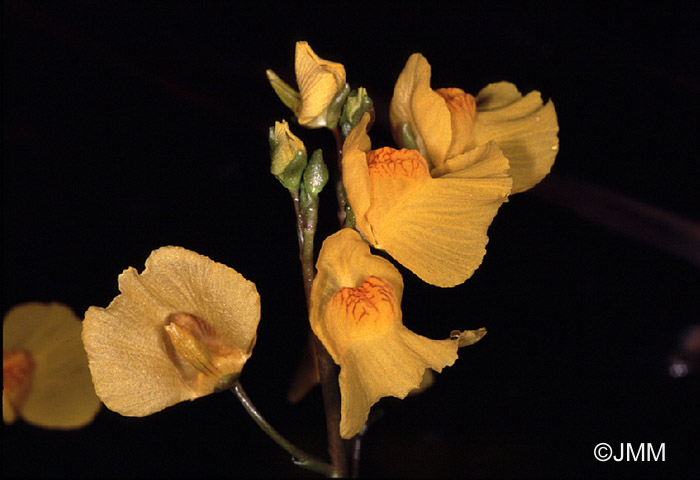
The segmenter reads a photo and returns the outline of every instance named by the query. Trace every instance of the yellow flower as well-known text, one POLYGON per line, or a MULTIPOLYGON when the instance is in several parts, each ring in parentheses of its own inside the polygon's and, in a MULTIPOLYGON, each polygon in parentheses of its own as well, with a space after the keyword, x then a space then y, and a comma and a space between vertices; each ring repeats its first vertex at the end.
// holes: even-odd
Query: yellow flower
POLYGON ((387 260, 371 254, 368 246, 354 230, 346 228, 325 239, 317 263, 318 273, 313 283, 310 300, 310 323, 313 330, 340 368, 341 414, 340 430, 342 438, 350 438, 359 432, 367 419, 371 406, 384 396, 402 398, 421 385, 426 369, 430 368, 439 372, 446 366, 451 366, 456 360, 458 347, 473 344, 485 335, 485 329, 461 332, 453 331, 447 340, 432 340, 414 333, 403 325, 400 307, 403 289, 402 277, 396 268, 387 260))
POLYGON ((461 283, 471 276, 482 261, 488 239, 487 230, 499 208, 510 192, 512 179, 508 176, 508 162, 494 142, 479 146, 458 157, 454 163, 454 172, 432 179, 426 160, 417 150, 397 150, 387 147, 372 151, 369 138, 365 130, 370 117, 366 114, 347 138, 343 147, 343 177, 348 199, 355 216, 357 228, 371 245, 385 251, 428 283, 443 287, 451 287, 461 283))
POLYGON ((312 128, 324 127, 336 122, 340 112, 330 112, 329 108, 337 97, 345 89, 346 81, 346 73, 343 65, 320 58, 305 41, 296 42, 295 60, 295 70, 299 93, 282 81, 272 70, 267 70, 267 76, 273 88, 285 104, 292 109, 301 125, 312 128), (329 119, 329 113, 333 118, 329 119))
POLYGON ((231 268, 191 251, 178 247, 169 246, 153 251, 145 263, 145 270, 140 274, 133 268, 126 269, 119 277, 120 293, 106 309, 91 306, 86 313, 82 333, 96 392, 109 409, 128 416, 145 416, 182 401, 194 399, 228 387, 240 374, 254 347, 260 314, 260 301, 255 285, 231 268))
POLYGON ((3 328, 3 419, 6 424, 12 423, 19 417, 36 426, 53 429, 76 429, 91 423, 101 406, 100 400, 95 393, 88 367, 88 362, 81 339, 81 322, 70 308, 57 302, 48 304, 32 302, 15 306, 5 316, 3 328))
POLYGON ((390 109, 393 137, 399 145, 418 149, 427 160, 433 176, 440 176, 455 171, 450 162, 461 164, 459 158, 471 149, 494 140, 509 160, 513 186, 512 193, 522 192, 534 186, 548 174, 558 152, 558 125, 554 106, 551 100, 543 105, 540 93, 535 90, 523 97, 514 84, 506 82, 490 84, 479 92, 476 98, 457 88, 435 89, 430 88, 431 66, 421 54, 413 54, 407 62, 396 83, 390 109), (410 145, 412 139, 416 145, 410 145))

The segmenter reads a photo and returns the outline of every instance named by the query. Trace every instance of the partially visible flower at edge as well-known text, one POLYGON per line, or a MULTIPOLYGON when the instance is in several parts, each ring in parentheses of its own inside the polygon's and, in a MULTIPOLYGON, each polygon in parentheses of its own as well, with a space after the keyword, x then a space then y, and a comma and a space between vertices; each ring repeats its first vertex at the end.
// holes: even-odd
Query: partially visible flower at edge
POLYGON ((432 178, 425 160, 417 150, 397 150, 387 147, 371 151, 370 140, 366 130, 370 115, 366 114, 347 138, 343 146, 342 168, 347 197, 355 216, 357 228, 372 246, 384 250, 427 283, 443 287, 452 287, 468 279, 482 262, 488 240, 487 231, 500 206, 506 199, 511 190, 511 178, 508 174, 508 162, 494 141, 473 149, 463 155, 461 165, 455 171, 437 178, 432 178))
POLYGON ((81 322, 70 308, 60 303, 47 303, 31 302, 15 306, 6 313, 3 326, 3 422, 11 425, 18 417, 35 426, 51 429, 76 429, 91 423, 101 407, 101 403, 94 390, 88 366, 88 362, 81 338, 81 322))
POLYGON ((145 262, 145 270, 140 274, 133 268, 126 269, 119 277, 120 294, 106 308, 90 307, 86 313, 83 328, 83 339, 96 392, 108 408, 125 416, 145 416, 185 400, 192 400, 228 387, 238 378, 255 345, 260 313, 260 299, 254 284, 229 267, 181 247, 168 246, 154 250, 145 262))
POLYGON ((340 368, 341 414, 340 430, 342 438, 350 438, 359 432, 366 421, 371 407, 382 397, 390 396, 402 398, 421 386, 427 368, 440 372, 444 367, 453 365, 457 357, 457 348, 475 343, 487 333, 485 329, 461 332, 453 331, 448 339, 432 340, 414 333, 403 325, 401 307, 403 281, 399 271, 386 259, 371 254, 369 247, 355 230, 345 228, 327 238, 323 243, 317 263, 318 273, 313 284, 310 300, 310 323, 313 330, 340 368))
POLYGON ((299 124, 311 128, 317 128, 334 125, 337 121, 340 114, 340 104, 336 111, 330 113, 333 118, 329 118, 329 107, 333 107, 334 101, 345 89, 349 91, 346 87, 346 73, 343 65, 320 58, 305 41, 300 41, 296 43, 295 56, 295 70, 297 82, 299 88, 298 92, 279 78, 271 69, 266 72, 271 85, 280 98, 294 113, 298 120, 299 124))
POLYGON ((534 90, 524 97, 512 83, 502 82, 489 84, 474 97, 457 88, 445 88, 434 90, 430 87, 431 75, 431 66, 422 54, 412 54, 396 82, 390 108, 390 116, 394 140, 401 146, 418 149, 427 160, 434 178, 455 171, 462 162, 461 157, 470 150, 494 140, 510 163, 510 174, 513 178, 513 194, 530 189, 548 175, 559 149, 557 116, 551 100, 543 105, 540 93, 534 90), (411 139, 416 145, 407 145, 407 139, 411 139))

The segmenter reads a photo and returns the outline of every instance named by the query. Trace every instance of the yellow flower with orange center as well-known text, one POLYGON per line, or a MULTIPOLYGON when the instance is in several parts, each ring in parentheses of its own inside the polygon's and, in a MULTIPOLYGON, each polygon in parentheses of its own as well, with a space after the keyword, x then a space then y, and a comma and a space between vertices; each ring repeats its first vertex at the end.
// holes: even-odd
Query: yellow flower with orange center
POLYGON ((260 299, 254 284, 229 267, 184 248, 169 246, 153 251, 146 261, 144 271, 140 274, 133 268, 126 269, 119 277, 120 294, 106 308, 90 307, 86 313, 82 333, 96 392, 109 409, 128 416, 146 416, 182 401, 195 399, 229 387, 239 376, 254 347, 260 314, 260 299))
POLYGON ((487 230, 502 203, 511 191, 511 179, 508 173, 508 162, 494 141, 471 149, 460 157, 460 164, 453 172, 434 178, 424 157, 416 150, 398 150, 386 147, 371 151, 370 140, 366 131, 370 115, 365 115, 344 142, 342 160, 343 178, 349 202, 354 212, 357 228, 371 245, 385 251, 428 283, 443 287, 451 287, 466 281, 481 263, 488 239, 487 230))
POLYGON ((390 117, 394 139, 399 145, 418 149, 427 161, 433 176, 441 176, 455 171, 463 165, 463 156, 470 150, 494 140, 510 163, 510 174, 513 178, 512 193, 522 192, 534 186, 548 174, 558 152, 558 123, 552 100, 543 105, 540 92, 534 91, 523 96, 512 83, 501 82, 488 85, 474 97, 458 88, 432 89, 430 85, 431 75, 431 66, 421 54, 413 54, 408 60, 396 83, 390 109, 390 117))
POLYGON ((317 263, 318 272, 314 280, 310 300, 310 323, 313 330, 340 368, 341 414, 340 430, 342 438, 350 438, 358 433, 368 418, 370 409, 380 398, 388 396, 402 398, 421 386, 426 368, 439 372, 446 366, 451 366, 457 358, 457 348, 477 342, 486 333, 485 329, 452 333, 448 339, 432 340, 414 333, 403 325, 401 307, 403 281, 399 271, 386 259, 371 254, 367 244, 354 229, 345 228, 325 239, 317 263))
POLYGON ((101 403, 94 390, 88 366, 88 361, 81 339, 81 322, 69 307, 58 303, 47 304, 32 302, 16 306, 6 314, 3 325, 3 419, 5 424, 11 424, 19 417, 31 424, 49 429, 74 429, 90 424, 100 408, 101 403))
POLYGON ((271 85, 282 101, 293 111, 301 125, 311 128, 324 127, 338 119, 328 119, 329 108, 335 99, 345 88, 346 80, 346 72, 342 64, 322 59, 317 55, 305 41, 296 42, 295 58, 295 71, 299 92, 295 90, 283 81, 271 70, 267 70, 267 75, 271 85))

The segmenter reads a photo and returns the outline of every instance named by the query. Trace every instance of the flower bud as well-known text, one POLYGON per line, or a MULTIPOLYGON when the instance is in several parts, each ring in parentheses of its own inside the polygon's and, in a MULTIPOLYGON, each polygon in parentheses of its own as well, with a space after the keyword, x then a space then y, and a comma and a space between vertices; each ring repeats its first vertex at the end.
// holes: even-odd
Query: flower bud
POLYGON ((271 153, 271 173, 288 189, 292 190, 298 188, 305 168, 307 164, 307 154, 306 149, 303 143, 299 138, 292 134, 286 121, 275 122, 275 127, 270 129, 269 137, 271 153))
POLYGON ((319 194, 325 186, 329 177, 328 169, 323 159, 321 150, 317 149, 313 153, 303 174, 303 184, 306 192, 315 196, 319 194))
POLYGON ((346 82, 346 73, 342 64, 325 60, 316 55, 307 42, 301 41, 296 43, 295 60, 295 69, 298 91, 283 81, 270 69, 266 73, 271 85, 284 104, 292 110, 300 125, 310 128, 316 128, 325 127, 332 128, 337 125, 341 110, 349 92, 349 87, 346 82))

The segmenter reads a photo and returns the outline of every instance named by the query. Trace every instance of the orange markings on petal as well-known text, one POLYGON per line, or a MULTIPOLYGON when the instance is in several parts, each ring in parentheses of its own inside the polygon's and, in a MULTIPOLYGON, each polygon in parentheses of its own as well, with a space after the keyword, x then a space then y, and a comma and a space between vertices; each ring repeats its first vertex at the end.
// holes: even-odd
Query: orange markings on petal
POLYGON ((370 275, 358 288, 343 287, 331 298, 331 309, 340 316, 338 321, 347 325, 349 335, 353 340, 382 333, 400 324, 400 320, 398 315, 399 307, 393 287, 387 280, 370 275))
POLYGON ((465 93, 462 89, 456 88, 440 88, 435 90, 435 92, 445 99, 447 107, 453 115, 457 114, 466 115, 473 119, 476 112, 476 103, 475 99, 472 95, 465 93))
MULTIPOLYGON (((365 216, 374 230, 373 244, 379 248, 378 244, 381 240, 376 237, 376 233, 385 221, 392 218, 392 211, 400 207, 428 182, 432 180, 426 160, 417 150, 402 149, 398 150, 389 147, 385 147, 369 152, 367 156, 370 204, 365 216)), ((351 205, 354 199, 354 190, 350 190, 349 196, 351 205)), ((363 225, 358 221, 358 225, 363 229, 363 225)))
POLYGON ((411 150, 405 149, 397 150, 390 147, 385 147, 371 151, 367 155, 367 162, 370 175, 379 174, 395 177, 418 178, 430 178, 427 163, 421 154, 416 150, 411 150))
POLYGON ((223 377, 232 374, 238 374, 242 368, 247 358, 240 350, 233 346, 227 344, 218 337, 214 328, 208 322, 201 318, 191 314, 180 312, 168 315, 165 329, 170 339, 175 351, 179 356, 176 362, 184 380, 193 388, 198 391, 208 391, 223 377), (188 366, 193 368, 199 373, 194 373, 188 366))
POLYGON ((217 342, 216 332, 212 326, 204 320, 194 315, 188 313, 180 312, 168 315, 166 328, 176 326, 187 331, 191 335, 210 349, 220 341, 217 342))
POLYGON ((15 410, 19 410, 30 392, 35 368, 35 364, 29 352, 22 350, 12 350, 3 352, 3 395, 7 397, 10 403, 15 410))

